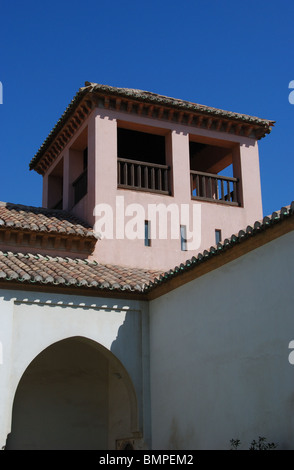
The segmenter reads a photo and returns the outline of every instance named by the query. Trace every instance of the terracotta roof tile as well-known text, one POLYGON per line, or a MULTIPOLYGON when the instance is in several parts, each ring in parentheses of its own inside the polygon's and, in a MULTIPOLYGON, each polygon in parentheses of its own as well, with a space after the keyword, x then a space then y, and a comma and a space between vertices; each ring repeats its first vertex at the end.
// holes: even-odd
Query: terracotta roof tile
POLYGON ((59 286, 73 286, 77 288, 85 287, 103 290, 121 292, 126 291, 136 293, 148 293, 159 285, 175 277, 188 270, 195 269, 201 264, 229 249, 233 249, 238 244, 252 238, 289 218, 294 216, 294 200, 289 206, 285 207, 260 221, 256 221, 253 226, 249 226, 207 250, 202 252, 176 267, 165 272, 114 265, 106 265, 100 264, 95 261, 39 255, 7 252, 0 251, 0 281, 12 281, 21 283, 44 284, 59 286))
POLYGON ((0 280, 47 284, 62 285, 81 287, 94 287, 99 289, 103 289, 119 291, 143 292, 145 288, 154 278, 160 274, 158 271, 122 267, 118 266, 103 265, 93 261, 56 257, 47 257, 40 255, 36 255, 6 252, 0 252, 0 280))
POLYGON ((207 114, 219 116, 237 120, 241 120, 266 127, 269 127, 274 124, 274 121, 259 118, 255 116, 233 112, 196 103, 151 92, 139 89, 123 88, 119 88, 101 84, 89 82, 85 82, 85 87, 80 88, 80 93, 85 93, 85 91, 92 93, 98 93, 107 94, 129 98, 140 101, 154 103, 152 104, 167 105, 177 108, 193 111, 202 112, 207 114))
POLYGON ((46 232, 52 234, 64 234, 73 235, 81 237, 96 238, 93 229, 87 224, 66 211, 42 208, 2 202, 0 202, 0 230, 6 228, 13 228, 21 230, 27 230, 35 232, 46 232))
POLYGON ((107 96, 109 95, 115 97, 128 99, 147 104, 159 106, 166 106, 175 110, 184 111, 191 113, 203 114, 205 116, 231 120, 233 121, 250 124, 256 126, 260 129, 260 138, 270 132, 275 121, 259 118, 255 116, 233 112, 170 97, 147 91, 128 88, 121 88, 89 82, 85 82, 85 86, 80 88, 46 139, 30 162, 30 169, 36 169, 38 163, 67 121, 73 114, 79 105, 86 97, 98 95, 107 96))

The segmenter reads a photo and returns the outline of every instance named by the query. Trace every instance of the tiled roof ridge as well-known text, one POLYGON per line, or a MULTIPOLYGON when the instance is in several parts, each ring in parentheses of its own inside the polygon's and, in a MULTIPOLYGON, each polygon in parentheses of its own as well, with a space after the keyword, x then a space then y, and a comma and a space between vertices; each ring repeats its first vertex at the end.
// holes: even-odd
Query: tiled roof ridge
POLYGON ((65 210, 53 209, 0 201, 0 228, 6 228, 30 231, 55 233, 62 234, 80 236, 91 238, 97 238, 93 229, 90 225, 76 216, 65 210), (31 214, 32 218, 42 215, 48 218, 48 220, 30 220, 27 216, 23 218, 16 216, 18 211, 20 216, 24 213, 31 214), (7 209, 7 214, 2 211, 7 209), (60 227, 56 226, 59 222, 60 227), (49 228, 49 222, 51 225, 49 228))
POLYGON ((142 100, 151 101, 158 104, 165 104, 175 106, 179 106, 192 111, 203 112, 210 114, 218 115, 233 119, 243 119, 249 122, 253 122, 260 125, 273 125, 276 121, 261 118, 254 116, 230 111, 205 105, 181 99, 159 94, 152 92, 138 89, 118 87, 100 84, 93 82, 85 82, 85 86, 80 88, 80 91, 103 92, 111 94, 119 94, 126 97, 142 100))
POLYGON ((207 249, 177 266, 163 273, 152 281, 146 288, 146 293, 153 289, 157 286, 175 277, 184 272, 194 268, 200 264, 222 253, 226 250, 232 248, 237 244, 260 233, 287 218, 294 215, 294 200, 290 205, 284 206, 279 210, 275 211, 270 215, 265 216, 260 220, 255 222, 252 226, 249 225, 244 229, 239 230, 238 233, 233 234, 222 242, 207 249))
POLYGON ((68 286, 77 287, 96 288, 100 290, 137 292, 144 293, 145 286, 149 284, 149 279, 159 275, 159 271, 140 268, 132 268, 124 266, 101 264, 94 260, 45 255, 39 254, 23 253, 7 251, 0 251, 0 280, 34 284, 68 286), (45 265, 38 266, 39 261, 49 263, 45 265), (73 271, 76 266, 77 270, 73 271))

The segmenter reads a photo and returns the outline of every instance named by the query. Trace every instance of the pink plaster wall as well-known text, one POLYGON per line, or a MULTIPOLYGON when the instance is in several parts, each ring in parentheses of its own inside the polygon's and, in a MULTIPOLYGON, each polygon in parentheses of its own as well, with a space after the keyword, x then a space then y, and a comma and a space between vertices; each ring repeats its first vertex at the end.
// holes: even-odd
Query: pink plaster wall
MULTIPOLYGON (((188 204, 191 215, 193 206, 201 204, 201 245, 194 251, 181 251, 180 240, 152 240, 152 247, 144 247, 144 240, 98 240, 93 256, 98 262, 158 269, 169 269, 215 244, 215 229, 221 229, 223 239, 262 218, 262 209, 259 166, 258 145, 253 139, 202 129, 195 128, 136 115, 97 108, 89 116, 83 127, 88 126, 88 194, 76 206, 71 207, 68 185, 70 186, 75 169, 75 159, 70 157, 72 140, 62 154, 64 158, 64 207, 93 225, 97 219, 93 214, 95 205, 102 203, 115 207, 116 196, 124 196, 125 207, 132 203, 141 204, 147 214, 148 204, 188 204), (172 196, 159 195, 145 192, 117 189, 117 124, 118 120, 142 130, 141 126, 151 126, 157 129, 161 134, 166 135, 167 163, 172 165, 172 196), (235 175, 242 178, 242 207, 234 207, 208 202, 192 201, 190 194, 189 149, 189 132, 203 139, 216 139, 228 142, 232 147, 235 175)), ((47 174, 44 178, 44 204, 46 207, 47 174)))

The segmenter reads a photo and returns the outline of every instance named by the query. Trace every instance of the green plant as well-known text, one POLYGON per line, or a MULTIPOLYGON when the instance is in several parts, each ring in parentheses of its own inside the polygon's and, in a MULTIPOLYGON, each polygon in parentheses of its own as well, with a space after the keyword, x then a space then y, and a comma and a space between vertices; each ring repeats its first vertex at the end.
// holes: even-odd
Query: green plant
MULTIPOLYGON (((250 445, 249 450, 273 450, 273 449, 277 448, 277 444, 273 443, 274 442, 269 443, 265 437, 263 437, 259 436, 258 441, 254 440, 252 441, 250 445)), ((230 442, 231 446, 231 450, 237 450, 240 445, 241 445, 241 441, 238 439, 231 439, 230 442)))
POLYGON ((253 440, 250 445, 249 450, 272 450, 276 448, 277 446, 277 444, 273 443, 274 442, 270 443, 266 442, 266 438, 264 437, 260 437, 260 435, 258 441, 253 440))
POLYGON ((231 446, 231 450, 237 450, 237 448, 238 448, 240 444, 240 440, 238 439, 231 439, 230 442, 231 446))

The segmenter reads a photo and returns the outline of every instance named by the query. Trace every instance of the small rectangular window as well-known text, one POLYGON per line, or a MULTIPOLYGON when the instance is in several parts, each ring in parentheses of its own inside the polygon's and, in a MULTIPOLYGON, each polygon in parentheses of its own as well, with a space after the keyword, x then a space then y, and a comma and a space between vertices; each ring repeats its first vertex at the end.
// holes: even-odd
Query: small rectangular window
POLYGON ((181 251, 187 251, 187 230, 186 226, 181 225, 180 227, 181 245, 181 251))
POLYGON ((88 166, 88 148, 85 148, 83 152, 83 170, 86 170, 88 166))
POLYGON ((150 221, 145 220, 145 243, 144 241, 145 246, 150 247, 151 245, 150 228, 150 221))
POLYGON ((221 230, 217 229, 215 231, 215 243, 216 245, 221 242, 222 239, 221 234, 221 230))

